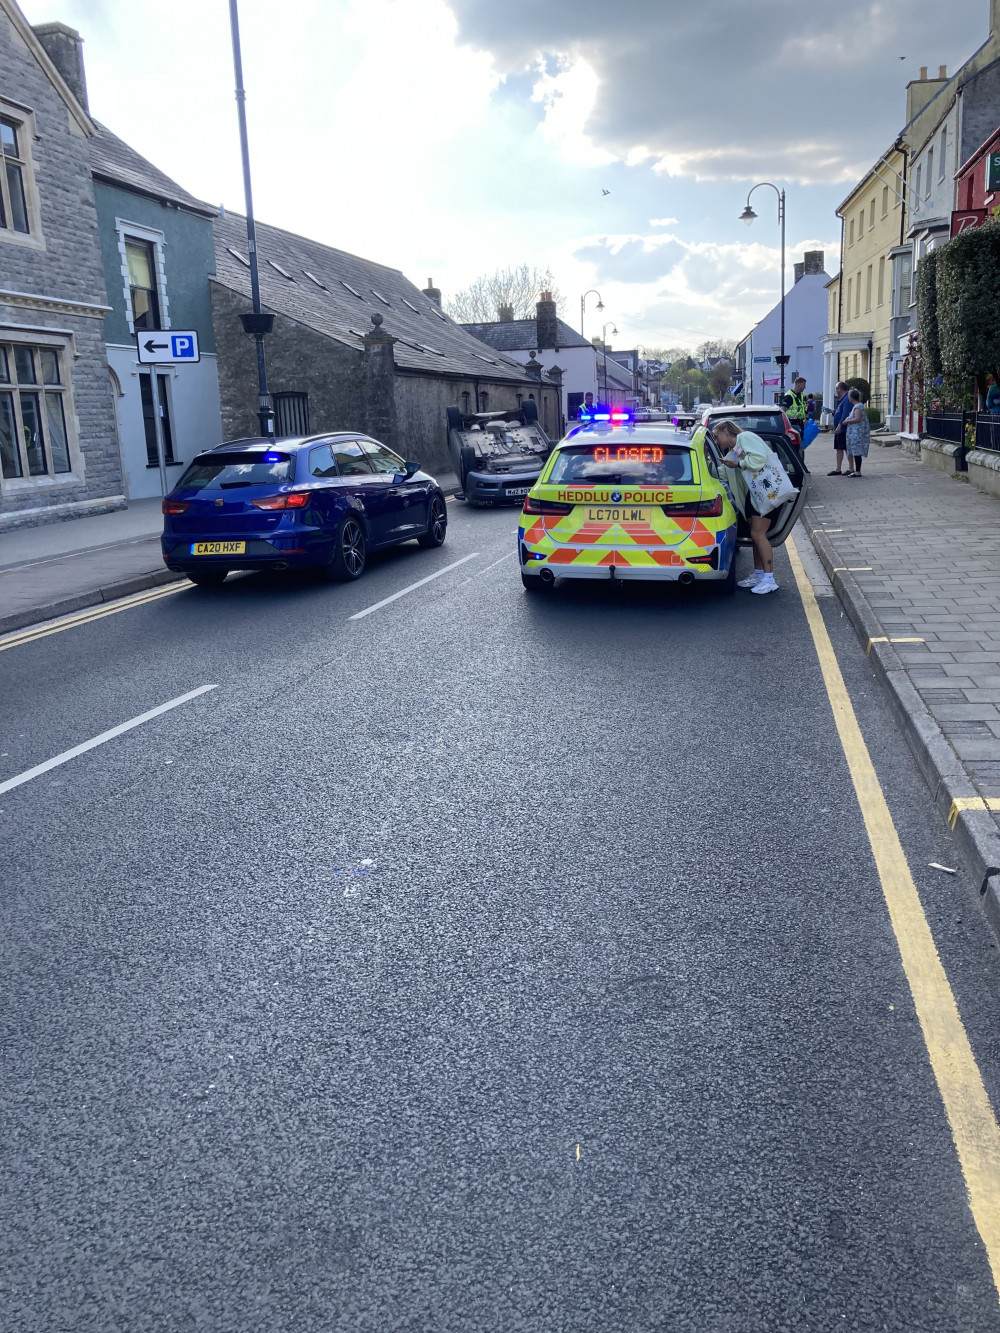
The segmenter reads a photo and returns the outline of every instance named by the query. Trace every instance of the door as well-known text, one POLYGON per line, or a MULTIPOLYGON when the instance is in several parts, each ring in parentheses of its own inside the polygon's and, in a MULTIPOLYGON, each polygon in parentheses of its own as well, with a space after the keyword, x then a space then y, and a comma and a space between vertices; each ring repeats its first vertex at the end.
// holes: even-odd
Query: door
POLYGON ((399 456, 382 444, 372 439, 364 439, 360 441, 370 463, 377 474, 390 483, 384 499, 388 540, 399 541, 420 535, 426 530, 428 522, 428 484, 424 481, 405 477, 405 463, 399 456))
POLYGON ((797 496, 788 501, 771 515, 771 524, 768 534, 771 545, 776 546, 783 544, 798 519, 807 497, 809 472, 802 453, 794 449, 783 434, 762 433, 762 436, 778 455, 790 479, 798 491, 797 496))
POLYGON ((391 539, 389 531, 388 496, 393 477, 376 474, 359 439, 336 439, 330 442, 339 473, 346 483, 346 489, 357 507, 361 509, 365 518, 370 545, 376 546, 388 543, 391 539))

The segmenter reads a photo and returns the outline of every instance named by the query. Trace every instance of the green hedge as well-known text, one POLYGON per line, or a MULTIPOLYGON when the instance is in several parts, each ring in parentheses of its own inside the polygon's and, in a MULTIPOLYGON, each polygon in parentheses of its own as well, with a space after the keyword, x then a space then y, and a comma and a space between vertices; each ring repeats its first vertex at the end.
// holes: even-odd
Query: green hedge
POLYGON ((917 315, 921 350, 924 373, 928 380, 942 374, 942 367, 938 317, 937 265, 941 250, 932 250, 921 259, 917 268, 917 315))
MULTIPOLYGON (((975 375, 981 393, 985 395, 987 374, 1000 381, 1000 222, 995 221, 960 234, 921 261, 921 270, 931 256, 935 258, 936 331, 940 346, 940 363, 944 374, 957 379, 975 375)), ((925 329, 921 321, 920 330, 921 345, 925 348, 925 329)))

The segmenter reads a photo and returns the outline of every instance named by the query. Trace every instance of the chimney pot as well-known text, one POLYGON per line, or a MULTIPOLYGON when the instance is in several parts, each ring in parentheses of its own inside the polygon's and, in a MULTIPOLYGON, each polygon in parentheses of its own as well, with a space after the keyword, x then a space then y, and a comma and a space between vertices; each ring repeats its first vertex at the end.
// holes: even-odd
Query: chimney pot
POLYGON ((939 70, 938 77, 943 80, 947 78, 947 66, 943 64, 939 66, 939 70))
POLYGON ((919 70, 919 81, 926 81, 927 79, 928 67, 922 66, 919 70))

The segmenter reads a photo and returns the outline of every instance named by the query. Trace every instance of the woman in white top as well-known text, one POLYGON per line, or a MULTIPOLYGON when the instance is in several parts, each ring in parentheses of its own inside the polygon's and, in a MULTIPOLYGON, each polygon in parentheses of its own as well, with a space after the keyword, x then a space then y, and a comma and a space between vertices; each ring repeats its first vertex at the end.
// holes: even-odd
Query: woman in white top
POLYGON ((730 482, 735 504, 747 519, 754 550, 754 569, 752 574, 738 584, 755 594, 765 595, 779 589, 773 574, 773 549, 768 537, 771 520, 769 516, 761 516, 753 504, 744 474, 759 471, 767 462, 772 450, 762 438, 753 432, 741 430, 738 424, 731 419, 712 424, 712 434, 720 449, 727 451, 721 461, 734 472, 730 482))

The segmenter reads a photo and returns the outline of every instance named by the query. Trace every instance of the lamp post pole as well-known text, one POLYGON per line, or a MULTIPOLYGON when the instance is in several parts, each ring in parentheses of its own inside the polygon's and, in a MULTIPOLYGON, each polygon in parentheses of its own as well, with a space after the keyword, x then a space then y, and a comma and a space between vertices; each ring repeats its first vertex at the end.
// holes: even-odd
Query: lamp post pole
POLYGON ((243 175, 252 302, 252 317, 242 316, 245 332, 253 334, 256 344, 259 400, 258 415, 261 436, 272 436, 274 431, 273 412, 268 388, 263 338, 273 325, 273 317, 263 315, 261 309, 258 264, 252 196, 247 128, 238 13, 238 0, 229 0, 231 30, 243 175))
POLYGON ((765 181, 757 184, 749 191, 745 208, 740 219, 749 227, 757 216, 750 204, 750 199, 754 191, 765 186, 774 190, 778 198, 778 217, 780 229, 781 264, 780 331, 780 355, 778 359, 780 367, 780 389, 783 397, 785 388, 786 366, 789 359, 785 351, 785 288, 786 274, 785 270, 786 242, 786 198, 785 191, 772 183, 765 181))
POLYGON ((603 393, 602 397, 606 405, 607 402, 607 361, 606 332, 610 325, 613 334, 617 335, 618 331, 613 322, 609 321, 603 325, 601 342, 602 346, 603 393))
POLYGON ((586 299, 589 295, 593 294, 597 296, 597 305, 596 307, 599 312, 603 312, 604 306, 599 292, 595 289, 590 289, 581 296, 581 335, 585 336, 584 321, 585 323, 585 307, 586 299))

